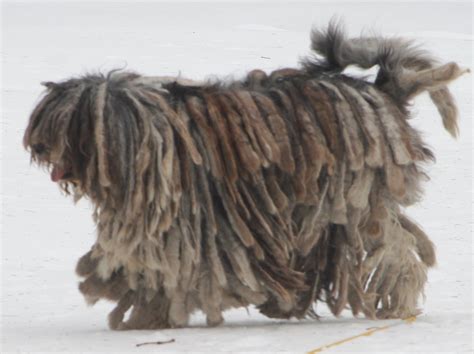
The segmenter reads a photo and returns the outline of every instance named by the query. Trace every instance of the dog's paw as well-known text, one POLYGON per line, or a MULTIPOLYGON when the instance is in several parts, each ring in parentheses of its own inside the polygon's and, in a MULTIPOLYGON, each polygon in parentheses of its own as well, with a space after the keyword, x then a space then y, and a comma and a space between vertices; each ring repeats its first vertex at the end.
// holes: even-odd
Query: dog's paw
POLYGON ((93 304, 102 298, 113 301, 119 301, 130 289, 128 284, 122 272, 116 272, 107 280, 102 280, 97 274, 93 273, 90 275, 83 281, 79 285, 79 291, 85 296, 86 300, 88 299, 92 300, 91 304, 93 304))

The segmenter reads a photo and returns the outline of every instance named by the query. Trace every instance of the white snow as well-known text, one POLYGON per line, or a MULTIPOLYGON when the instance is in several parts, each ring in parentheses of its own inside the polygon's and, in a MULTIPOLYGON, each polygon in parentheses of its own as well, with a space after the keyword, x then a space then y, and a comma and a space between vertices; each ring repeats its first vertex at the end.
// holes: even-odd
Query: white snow
MULTIPOLYGON (((343 17, 350 32, 356 36, 364 29, 392 35, 406 35, 417 38, 443 61, 453 61, 472 68, 472 4, 468 2, 333 3, 329 2, 191 3, 180 3, 46 2, 11 2, 3 3, 2 30, 2 133, 2 256, 2 352, 59 351, 88 352, 176 351, 195 352, 289 352, 302 353, 365 332, 368 328, 392 324, 400 321, 369 321, 346 313, 340 318, 331 317, 321 304, 317 311, 323 315, 321 321, 280 321, 267 319, 254 310, 233 310, 225 314, 226 324, 216 328, 205 328, 203 316, 196 314, 190 328, 174 330, 114 332, 107 329, 106 316, 113 305, 103 302, 91 308, 87 307, 78 291, 74 268, 76 260, 89 249, 95 239, 90 206, 84 200, 74 207, 72 201, 62 196, 47 174, 29 165, 29 156, 22 148, 21 141, 28 116, 43 90, 39 82, 59 80, 89 71, 126 67, 148 75, 177 75, 197 79, 211 76, 238 77, 254 67, 269 70, 297 64, 298 59, 309 53, 309 31, 312 25, 325 26, 333 14, 343 17), (174 339, 175 343, 137 347, 136 343, 174 339)), ((413 108, 413 123, 422 131, 438 157, 437 163, 427 167, 432 180, 425 185, 426 195, 421 204, 410 208, 409 213, 421 224, 438 246, 438 267, 430 272, 423 313, 414 324, 403 324, 331 348, 326 352, 472 352, 472 140, 472 76, 464 76, 450 86, 460 108, 461 136, 456 142, 444 131, 435 108, 426 96, 417 99, 413 108)))

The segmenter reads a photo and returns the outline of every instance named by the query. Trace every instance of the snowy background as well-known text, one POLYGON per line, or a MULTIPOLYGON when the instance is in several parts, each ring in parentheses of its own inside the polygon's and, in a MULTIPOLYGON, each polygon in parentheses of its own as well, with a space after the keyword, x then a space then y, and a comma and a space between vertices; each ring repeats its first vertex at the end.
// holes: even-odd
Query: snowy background
POLYGON ((426 195, 421 204, 410 208, 409 213, 421 224, 438 246, 438 267, 430 272, 423 313, 413 325, 397 321, 370 321, 345 313, 339 318, 330 317, 324 306, 319 306, 321 321, 278 321, 265 318, 252 309, 231 310, 225 314, 226 324, 217 328, 205 328, 203 316, 196 314, 190 328, 176 330, 113 332, 107 328, 106 316, 113 306, 104 301, 91 308, 87 307, 77 289, 78 280, 74 274, 75 261, 89 249, 95 238, 90 208, 85 200, 74 206, 71 200, 62 196, 47 174, 29 165, 29 157, 22 147, 21 140, 28 116, 42 92, 41 81, 53 81, 92 71, 126 67, 148 75, 177 75, 197 79, 213 76, 224 78, 239 77, 252 68, 273 69, 297 65, 299 59, 309 53, 309 31, 312 25, 324 26, 334 14, 344 19, 351 34, 358 35, 363 30, 390 35, 396 34, 418 39, 444 62, 453 60, 472 69, 472 4, 468 2, 445 2, 349 3, 331 2, 189 3, 39 2, 9 2, 2 5, 2 118, 0 129, 2 134, 1 245, 2 352, 102 351, 273 352, 281 351, 301 353, 365 332, 368 328, 401 323, 395 327, 333 347, 326 352, 472 352, 472 225, 472 75, 462 77, 450 86, 460 108, 461 136, 456 142, 444 131, 435 108, 425 95, 418 98, 413 107, 413 123, 422 130, 437 156, 437 163, 428 167, 432 180, 425 185, 426 195), (175 338, 175 343, 158 346, 135 347, 137 343, 175 338))

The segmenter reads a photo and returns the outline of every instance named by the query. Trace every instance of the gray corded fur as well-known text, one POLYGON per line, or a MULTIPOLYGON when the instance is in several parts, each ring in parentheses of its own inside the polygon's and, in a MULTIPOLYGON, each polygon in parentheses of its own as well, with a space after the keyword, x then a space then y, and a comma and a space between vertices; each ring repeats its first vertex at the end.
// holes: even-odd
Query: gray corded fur
POLYGON ((199 309, 206 314, 209 326, 223 322, 222 312, 228 308, 255 305, 265 316, 281 318, 315 317, 314 303, 324 301, 336 316, 349 306, 354 314, 362 313, 371 318, 407 317, 416 314, 429 269, 436 261, 434 246, 425 233, 401 209, 421 199, 422 164, 434 158, 417 131, 409 125, 407 107, 411 97, 427 90, 442 115, 446 130, 456 135, 456 107, 446 85, 464 72, 454 63, 438 66, 428 55, 403 39, 364 38, 348 39, 334 23, 325 31, 312 31, 312 48, 323 57, 306 63, 299 69, 281 69, 268 74, 256 69, 240 81, 210 84, 169 77, 146 77, 130 72, 115 71, 105 75, 88 75, 58 83, 46 82, 47 92, 32 113, 23 140, 34 161, 51 169, 52 179, 76 199, 87 197, 95 207, 94 218, 97 225, 97 239, 91 250, 78 261, 77 274, 85 279, 78 286, 90 305, 104 298, 118 303, 108 317, 111 329, 149 329, 187 326, 190 314, 199 309), (379 64, 380 70, 375 84, 340 73, 351 64, 366 68, 379 64))

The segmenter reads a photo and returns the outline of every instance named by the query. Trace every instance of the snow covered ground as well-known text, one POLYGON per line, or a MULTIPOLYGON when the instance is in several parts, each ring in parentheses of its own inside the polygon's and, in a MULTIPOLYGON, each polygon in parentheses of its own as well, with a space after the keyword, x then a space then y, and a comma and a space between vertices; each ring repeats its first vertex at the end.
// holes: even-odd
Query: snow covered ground
POLYGON ((348 312, 339 318, 330 317, 322 305, 318 310, 324 317, 319 321, 281 321, 266 319, 253 309, 226 312, 226 324, 217 328, 204 328, 204 318, 197 313, 190 328, 176 330, 113 332, 107 329, 106 316, 112 305, 104 302, 88 309, 78 291, 74 268, 77 258, 87 251, 94 239, 94 227, 87 202, 80 202, 77 206, 62 196, 47 174, 30 166, 27 153, 22 149, 21 140, 28 116, 42 91, 41 80, 53 81, 89 71, 126 67, 149 75, 178 75, 198 79, 213 75, 238 77, 252 68, 272 69, 296 65, 299 58, 309 53, 308 31, 312 25, 325 25, 333 14, 342 16, 352 34, 358 34, 363 28, 386 34, 403 35, 418 39, 444 61, 453 61, 472 68, 472 6, 471 2, 317 3, 262 2, 258 3, 114 3, 110 2, 24 3, 10 1, 3 4, 1 62, 3 69, 2 92, 2 190, 0 196, 2 203, 2 295, 2 352, 103 351, 267 352, 280 351, 302 353, 365 332, 368 328, 401 323, 394 327, 332 347, 326 352, 465 352, 472 351, 472 150, 472 76, 462 77, 450 87, 460 107, 461 137, 454 142, 444 130, 435 108, 425 95, 417 99, 413 108, 415 125, 424 132, 438 159, 436 164, 428 167, 432 180, 426 184, 426 196, 421 204, 411 208, 409 214, 419 221, 438 246, 438 267, 430 272, 423 313, 412 325, 395 321, 373 321, 352 318, 348 312), (176 341, 170 344, 136 347, 136 343, 172 339, 176 341))

